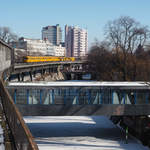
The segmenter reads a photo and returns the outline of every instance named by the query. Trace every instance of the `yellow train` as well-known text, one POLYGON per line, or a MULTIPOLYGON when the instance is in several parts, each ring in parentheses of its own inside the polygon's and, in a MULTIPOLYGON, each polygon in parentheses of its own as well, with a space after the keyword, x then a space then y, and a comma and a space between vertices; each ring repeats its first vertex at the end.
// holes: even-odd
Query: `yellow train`
POLYGON ((68 61, 73 61, 71 62, 75 61, 75 58, 73 57, 64 57, 50 56, 27 56, 23 57, 23 62, 27 63, 42 62, 53 62, 68 61))

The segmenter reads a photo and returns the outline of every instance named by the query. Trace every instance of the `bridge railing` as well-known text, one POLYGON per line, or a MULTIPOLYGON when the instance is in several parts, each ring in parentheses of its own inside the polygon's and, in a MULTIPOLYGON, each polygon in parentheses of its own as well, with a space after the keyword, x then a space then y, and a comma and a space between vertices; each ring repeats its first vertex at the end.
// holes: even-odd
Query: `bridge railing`
POLYGON ((29 86, 17 86, 13 87, 10 86, 6 87, 10 93, 13 99, 15 104, 31 104, 31 105, 35 104, 46 105, 59 104, 68 105, 72 104, 83 105, 89 105, 114 104, 131 104, 129 105, 136 104, 150 104, 150 90, 146 89, 116 89, 100 87, 76 87, 78 86, 72 87, 48 87, 44 87, 44 90, 42 87, 34 86, 32 88, 31 84, 29 88, 29 86))
POLYGON ((2 103, 4 111, 6 118, 6 119, 11 130, 12 134, 14 138, 15 145, 17 150, 38 150, 38 148, 36 144, 33 139, 32 135, 29 130, 24 121, 20 113, 14 103, 11 97, 8 92, 5 88, 5 83, 4 81, 7 77, 7 73, 8 75, 10 71, 11 70, 7 69, 0 75, 0 93, 2 101, 2 103))

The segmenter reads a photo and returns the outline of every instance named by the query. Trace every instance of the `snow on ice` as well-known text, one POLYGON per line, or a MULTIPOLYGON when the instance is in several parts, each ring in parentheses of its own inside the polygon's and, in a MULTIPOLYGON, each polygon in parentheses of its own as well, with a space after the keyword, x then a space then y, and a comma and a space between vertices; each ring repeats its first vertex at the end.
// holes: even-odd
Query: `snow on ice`
POLYGON ((30 117, 24 117, 24 119, 32 133, 35 138, 35 140, 37 143, 40 150, 50 150, 48 149, 57 150, 111 150, 149 150, 149 148, 145 146, 144 146, 137 140, 131 136, 129 136, 128 144, 126 144, 125 139, 125 133, 119 128, 110 121, 107 117, 101 116, 90 116, 92 117, 84 116, 61 116, 57 117, 53 116, 38 116, 32 117, 34 116, 30 117))

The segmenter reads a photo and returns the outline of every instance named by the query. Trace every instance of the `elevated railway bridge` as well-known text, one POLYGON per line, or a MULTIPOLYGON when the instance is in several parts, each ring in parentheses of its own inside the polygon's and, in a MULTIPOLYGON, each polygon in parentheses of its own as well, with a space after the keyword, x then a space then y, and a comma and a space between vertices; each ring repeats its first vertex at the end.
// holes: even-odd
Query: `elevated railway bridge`
POLYGON ((33 76, 36 77, 36 74, 39 73, 40 73, 42 77, 45 73, 56 73, 61 72, 70 77, 67 79, 71 79, 71 75, 78 76, 76 77, 77 79, 80 74, 80 76, 82 75, 89 72, 88 70, 88 66, 85 62, 81 61, 72 61, 74 62, 69 61, 63 62, 64 61, 60 62, 52 62, 46 63, 48 62, 42 63, 22 63, 14 65, 14 69, 9 78, 9 80, 13 80, 12 79, 17 77, 18 79, 18 81, 24 81, 24 77, 26 76, 30 76, 30 79, 32 82, 33 76))
MULTIPOLYGON (((7 44, 0 40, 0 96, 3 110, 9 129, 10 129, 13 141, 13 145, 12 149, 23 150, 38 150, 38 146, 34 141, 34 139, 31 134, 22 117, 24 115, 119 115, 150 115, 150 88, 149 83, 139 82, 141 83, 117 83, 83 82, 79 82, 75 83, 69 82, 53 82, 42 84, 44 83, 9 83, 8 80, 12 72, 18 73, 27 72, 31 72, 31 77, 33 72, 40 69, 44 71, 44 69, 50 69, 49 65, 50 66, 55 64, 36 64, 27 66, 25 65, 13 67, 14 66, 13 59, 13 49, 7 44)), ((59 62, 56 67, 60 66, 59 62)), ((60 64, 64 66, 68 64, 60 64)))

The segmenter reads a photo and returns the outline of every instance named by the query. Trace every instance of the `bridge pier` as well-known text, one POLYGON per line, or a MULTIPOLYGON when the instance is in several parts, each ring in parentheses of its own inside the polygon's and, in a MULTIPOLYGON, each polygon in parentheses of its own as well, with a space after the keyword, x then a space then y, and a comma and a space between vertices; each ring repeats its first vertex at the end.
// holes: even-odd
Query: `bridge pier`
POLYGON ((44 81, 44 72, 42 68, 40 72, 41 74, 41 79, 42 77, 44 81))
POLYGON ((69 73, 66 73, 66 80, 71 80, 71 73, 67 72, 69 73))
POLYGON ((30 80, 33 81, 32 74, 31 70, 29 73, 30 77, 30 80))
POLYGON ((25 77, 24 72, 23 73, 22 71, 21 76, 22 81, 24 81, 24 75, 25 77))
POLYGON ((36 75, 36 71, 33 71, 33 76, 35 79, 36 75))
POLYGON ((20 82, 20 73, 17 74, 18 82, 20 82))
POLYGON ((11 80, 11 76, 10 75, 8 79, 10 83, 11 80))

